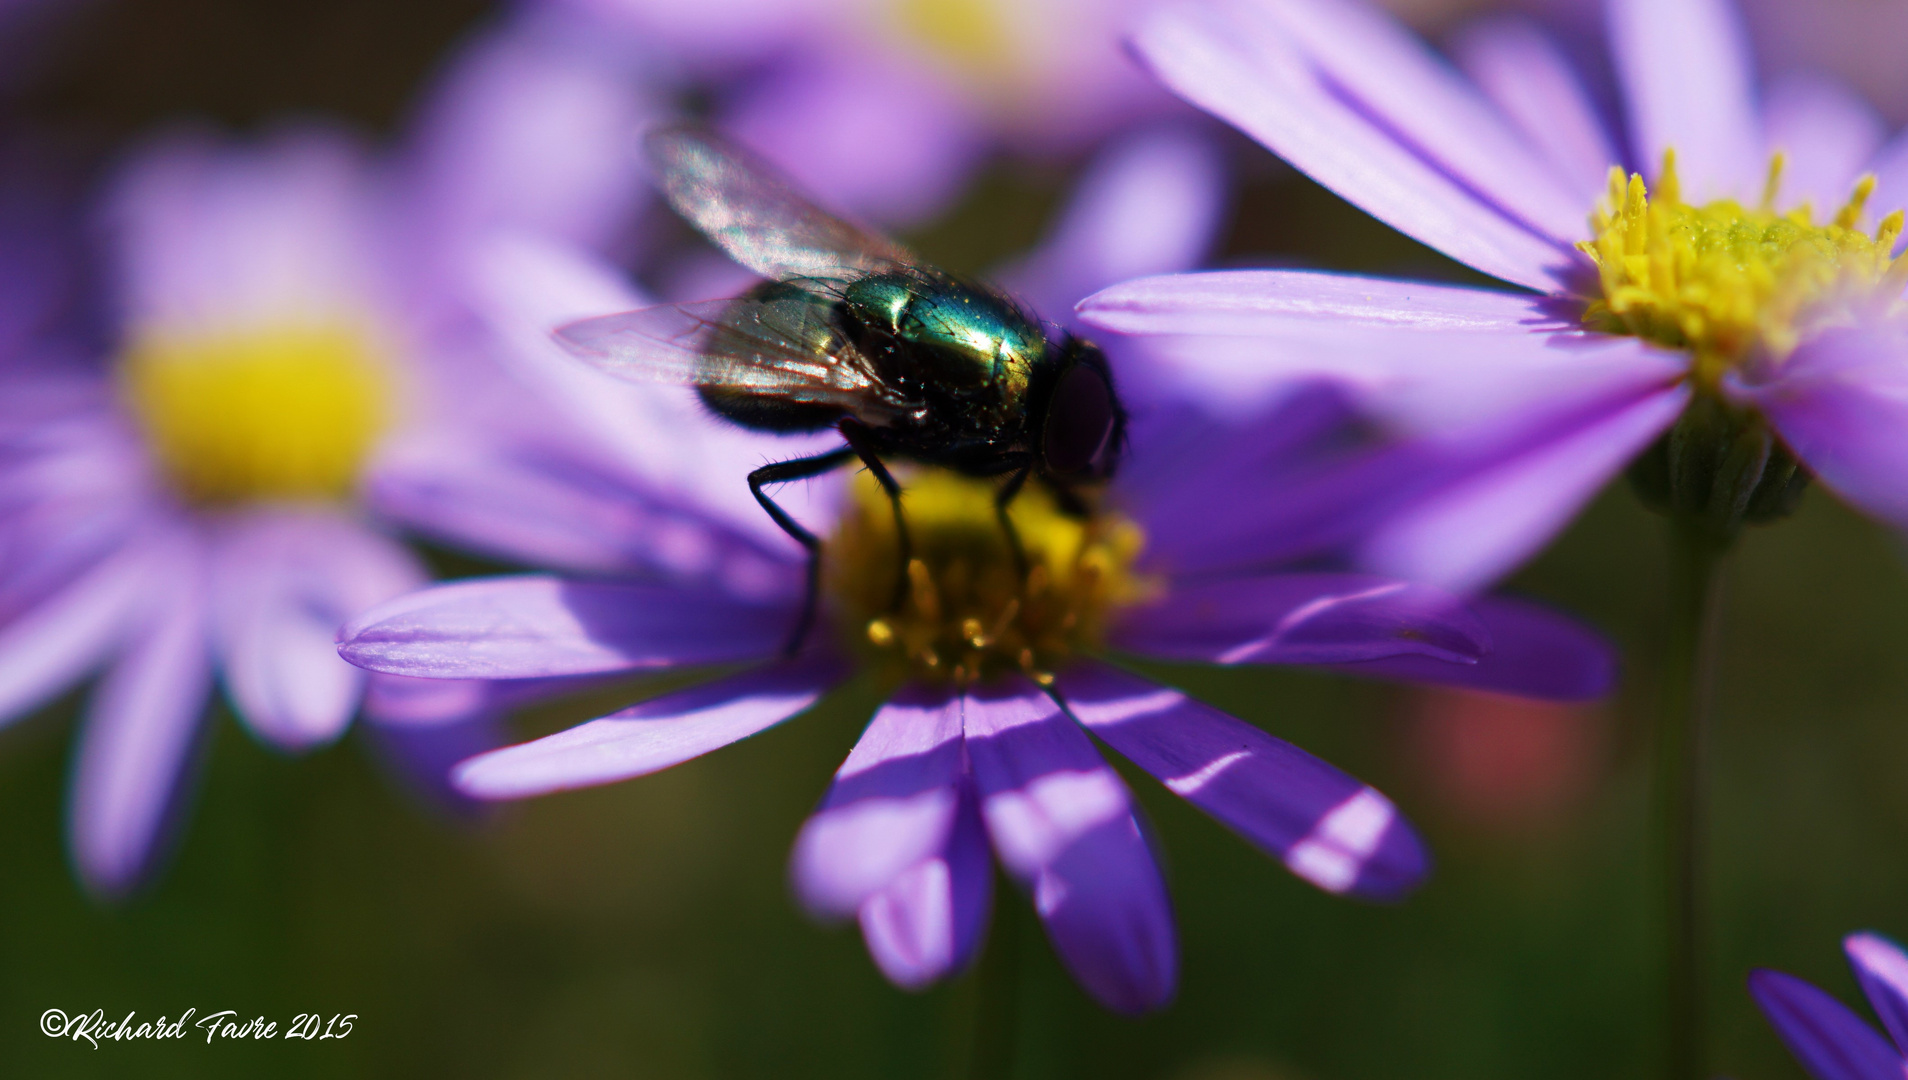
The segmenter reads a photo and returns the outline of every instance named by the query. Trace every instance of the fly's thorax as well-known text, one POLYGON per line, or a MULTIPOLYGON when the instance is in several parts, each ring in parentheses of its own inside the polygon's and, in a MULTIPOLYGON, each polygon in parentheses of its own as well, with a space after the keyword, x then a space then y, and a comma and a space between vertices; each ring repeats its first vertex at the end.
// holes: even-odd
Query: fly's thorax
POLYGON ((365 461, 389 423, 393 393, 391 374, 373 335, 341 321, 239 328, 215 332, 151 329, 134 335, 120 360, 120 390, 167 478, 182 497, 204 505, 280 499, 340 499, 353 493, 365 461))
POLYGON ((854 647, 897 677, 965 685, 1003 671, 1020 671, 1042 681, 1068 656, 1099 647, 1109 619, 1118 609, 1147 599, 1157 586, 1133 568, 1145 540, 1139 526, 1117 514, 1097 509, 1082 519, 1066 515, 1039 482, 1029 482, 1009 508, 1028 563, 1023 577, 994 511, 997 483, 937 468, 904 473, 903 511, 914 549, 901 606, 893 607, 899 552, 891 506, 880 486, 864 473, 853 482, 839 526, 824 546, 824 585, 830 604, 854 647))
POLYGON ((1587 307, 1585 321, 1592 329, 1637 336, 1690 352, 1692 378, 1700 389, 1714 390, 1724 373, 1745 364, 1779 365, 1803 340, 1824 329, 1900 314, 1903 285, 1908 283, 1908 261, 1890 258, 1904 219, 1899 208, 1883 217, 1872 234, 1857 227, 1876 181, 1864 176, 1844 205, 1820 225, 1808 204, 1778 210, 1783 156, 1773 158, 1760 203, 1752 208, 1727 199, 1696 206, 1682 201, 1673 152, 1667 155, 1654 192, 1637 176, 1612 167, 1606 202, 1592 214, 1594 239, 1579 245, 1597 266, 1601 294, 1587 307))
POLYGON ((844 287, 843 304, 869 335, 859 343, 894 384, 929 400, 937 396, 972 408, 1022 411, 1032 373, 1047 351, 1047 342, 1037 323, 998 293, 945 276, 914 271, 900 271, 864 277, 844 287))

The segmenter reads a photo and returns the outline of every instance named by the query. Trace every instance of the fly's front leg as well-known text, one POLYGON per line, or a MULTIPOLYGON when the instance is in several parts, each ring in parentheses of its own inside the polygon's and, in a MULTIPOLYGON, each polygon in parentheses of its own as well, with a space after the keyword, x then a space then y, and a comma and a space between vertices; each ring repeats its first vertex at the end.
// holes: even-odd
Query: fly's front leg
POLYGON ((1024 582, 1029 574, 1030 568, 1025 551, 1009 513, 1009 506, 1023 488, 1032 470, 1032 460, 1030 456, 1016 464, 1009 466, 1014 472, 997 493, 994 504, 997 520, 1008 544, 1019 578, 1024 582))
POLYGON ((807 552, 806 587, 799 618, 784 649, 785 655, 792 655, 798 651, 815 618, 820 582, 821 540, 797 522, 765 493, 763 486, 813 477, 837 467, 854 456, 854 450, 845 447, 810 457, 765 465, 752 471, 748 477, 750 489, 756 500, 784 532, 803 545, 807 552))
POLYGON ((896 530, 899 556, 897 576, 890 603, 890 612, 899 612, 909 592, 909 569, 912 559, 912 545, 901 504, 901 488, 886 466, 875 453, 869 431, 866 427, 854 421, 845 420, 837 426, 853 451, 882 486, 890 501, 896 530))

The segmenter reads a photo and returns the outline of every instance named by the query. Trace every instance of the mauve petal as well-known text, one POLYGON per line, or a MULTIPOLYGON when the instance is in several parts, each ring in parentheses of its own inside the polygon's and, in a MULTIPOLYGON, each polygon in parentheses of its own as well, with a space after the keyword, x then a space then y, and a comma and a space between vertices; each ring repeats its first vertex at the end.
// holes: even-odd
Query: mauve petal
POLYGON ((1816 1080, 1901 1080, 1905 1072, 1901 1057, 1877 1033, 1844 1005, 1814 985, 1788 974, 1767 969, 1755 969, 1748 978, 1749 991, 1792 1054, 1816 1080))
POLYGON ((1600 698, 1613 688, 1619 671, 1617 654, 1612 644, 1589 627, 1568 616, 1539 604, 1498 595, 1468 599, 1466 607, 1488 630, 1492 649, 1474 664, 1453 664, 1422 656, 1409 655, 1338 666, 1339 671, 1362 676, 1462 687, 1546 700, 1576 701, 1600 698))
MULTIPOLYGON (((1872 212, 1878 216, 1900 208, 1908 208, 1908 130, 1903 130, 1876 154, 1870 167, 1877 177, 1877 187, 1868 204, 1872 212)), ((1897 241, 1895 250, 1899 252, 1908 241, 1906 237, 1897 241)))
POLYGON ((1461 664, 1472 663, 1490 650, 1490 634, 1457 598, 1441 590, 1387 578, 1341 573, 1290 573, 1193 583, 1175 582, 1160 601, 1124 612, 1110 639, 1116 647, 1163 658, 1228 664, 1251 663, 1327 664, 1415 654, 1461 664))
POLYGON ((110 556, 0 629, 0 725, 24 715, 78 679, 99 662, 136 620, 163 562, 136 539, 125 550, 110 556))
POLYGON ((942 850, 953 827, 960 783, 965 773, 960 700, 945 691, 907 685, 878 710, 838 773, 821 805, 798 834, 791 857, 791 878, 798 897, 817 917, 838 918, 853 914, 871 894, 891 884, 902 872, 942 850))
POLYGON ((1510 217, 1555 242, 1569 245, 1584 237, 1587 206, 1577 191, 1487 100, 1440 55, 1387 14, 1358 0, 1284 0, 1263 8, 1285 27, 1316 68, 1316 78, 1378 127, 1510 217))
MULTIPOLYGON (((1686 386, 1673 385, 1613 403, 1495 460, 1486 458, 1372 531, 1355 552, 1357 565, 1375 572, 1433 583, 1462 593, 1478 589, 1506 573, 1534 553, 1638 453, 1676 420, 1689 396, 1686 386)), ((1400 457, 1410 467, 1408 448, 1400 457)))
POLYGON ((1625 97, 1635 157, 1646 177, 1655 179, 1667 149, 1674 148, 1685 200, 1698 204, 1727 196, 1753 201, 1760 193, 1766 162, 1760 158, 1752 77, 1753 65, 1747 33, 1731 0, 1609 0, 1605 8, 1615 65, 1625 97))
POLYGON ((370 607, 425 585, 429 574, 404 546, 328 509, 259 509, 219 523, 212 564, 214 636, 222 677, 240 719, 265 740, 285 750, 305 750, 341 736, 356 711, 366 672, 340 660, 335 641, 339 625, 370 607))
POLYGON ((1436 284, 1413 280, 1311 270, 1226 270, 1171 274, 1125 281, 1087 297, 1076 306, 1082 320, 1093 326, 1126 334, 1293 336, 1346 323, 1418 331, 1510 331, 1562 329, 1568 324, 1545 311, 1532 294, 1436 284))
POLYGON ((1170 90, 1240 128, 1311 177, 1387 224, 1485 273, 1544 292, 1558 288, 1560 276, 1583 264, 1579 254, 1539 237, 1405 146, 1393 133, 1338 96, 1268 13, 1234 4, 1180 4, 1158 10, 1142 23, 1133 41, 1141 57, 1170 90))
POLYGON ((992 903, 993 870, 973 788, 964 782, 953 825, 942 850, 911 866, 862 903, 857 917, 871 957, 886 977, 903 989, 917 989, 962 969, 972 960, 984 933, 992 903))
POLYGON ((1176 691, 1094 661, 1076 661, 1058 673, 1056 687, 1069 712, 1094 734, 1173 791, 1280 860, 1295 873, 1323 889, 1378 900, 1396 900, 1423 882, 1430 863, 1422 841, 1385 796, 1324 762, 1256 728, 1176 691))
POLYGON ((1873 932, 1850 934, 1844 941, 1844 948, 1856 976, 1873 1009, 1899 1050, 1908 1056, 1908 956, 1893 941, 1873 932))
POLYGON ((538 575, 467 580, 427 589, 374 608, 338 631, 339 653, 349 662, 373 671, 421 677, 507 679, 545 677, 756 659, 773 653, 792 627, 795 612, 785 604, 745 604, 724 593, 658 584, 603 584, 538 575))
POLYGON ((1229 180, 1218 146, 1202 132, 1175 125, 1143 130, 1129 135, 1095 157, 1053 229, 1027 260, 993 276, 1010 292, 1050 319, 1065 319, 1079 298, 1126 279, 1186 270, 1202 263, 1212 248, 1227 211, 1229 180))
POLYGON ((147 620, 97 687, 88 705, 78 747, 68 807, 68 843, 79 875, 90 889, 107 896, 121 895, 136 886, 154 864, 183 808, 198 734, 203 727, 210 688, 209 621, 202 569, 195 555, 178 558, 156 582, 147 620))
MULTIPOLYGON (((1782 153, 1785 158, 1777 207, 1788 208, 1807 201, 1813 205, 1815 221, 1830 220, 1847 200, 1856 181, 1887 134, 1882 119, 1869 104, 1845 84, 1825 76, 1792 74, 1771 84, 1764 105, 1763 131, 1767 154, 1782 153)), ((1871 207, 1886 212, 1894 207, 1872 202, 1871 207)))
MULTIPOLYGON (((359 729, 398 784, 430 808, 461 818, 479 814, 486 805, 457 790, 450 777, 457 764, 507 744, 509 734, 501 716, 494 709, 480 708, 453 721, 430 724, 389 724, 373 722, 361 725, 359 729)), ((376 676, 380 679, 396 679, 392 676, 376 676)))
POLYGON ((986 828, 996 854, 1009 874, 1029 892, 1057 954, 1082 987, 1105 1007, 1121 1013, 1136 1013, 1164 1006, 1176 987, 1178 957, 1170 901, 1124 786, 1077 725, 1031 682, 1015 675, 963 698, 963 725, 986 828))
POLYGON ((484 799, 519 798, 628 779, 670 767, 759 732, 806 710, 845 675, 842 663, 831 656, 813 656, 771 664, 659 697, 544 738, 487 753, 464 763, 452 774, 455 785, 468 796, 484 799))
POLYGON ((1771 380, 1756 385, 1734 380, 1725 387, 1769 417, 1784 442, 1824 484, 1866 511, 1900 527, 1908 527, 1908 332, 1878 329, 1827 331, 1797 348, 1771 380))
POLYGON ((1492 15, 1462 30, 1453 50, 1463 69, 1516 127, 1520 135, 1542 152, 1581 200, 1584 214, 1606 190, 1609 167, 1622 163, 1610 140, 1607 126, 1570 63, 1541 29, 1524 17, 1492 15))

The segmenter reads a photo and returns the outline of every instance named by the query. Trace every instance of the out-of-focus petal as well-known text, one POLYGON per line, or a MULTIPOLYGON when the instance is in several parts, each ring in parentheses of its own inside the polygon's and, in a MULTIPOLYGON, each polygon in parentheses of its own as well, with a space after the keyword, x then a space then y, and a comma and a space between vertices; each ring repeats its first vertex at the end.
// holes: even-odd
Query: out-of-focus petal
MULTIPOLYGON (((1577 253, 1518 224, 1503 209, 1406 146, 1395 133, 1339 94, 1269 11, 1229 4, 1180 4, 1156 11, 1142 23, 1134 39, 1141 57, 1168 87, 1187 100, 1233 124, 1324 185, 1387 224, 1487 274, 1546 292, 1582 263, 1577 253)), ((1517 157, 1490 176, 1492 187, 1546 182, 1514 167, 1517 157)))
POLYGON ((1685 200, 1698 204, 1724 196, 1752 200, 1759 194, 1766 163, 1760 159, 1753 86, 1753 65, 1747 33, 1731 0, 1611 0, 1605 7, 1616 70, 1625 96, 1635 159, 1652 181, 1668 149, 1674 149, 1685 200))
POLYGON ((1902 1058, 1875 1031, 1835 998, 1804 980, 1774 970, 1756 969, 1749 975, 1748 988, 1775 1030, 1799 1062, 1817 1080, 1898 1080, 1903 1074, 1902 1058))
POLYGON ((79 875, 91 890, 111 896, 131 890, 155 863, 189 796, 188 787, 197 737, 203 725, 211 682, 208 605, 199 554, 179 551, 152 584, 144 620, 89 702, 79 741, 68 807, 68 844, 79 875))
MULTIPOLYGON (((1816 221, 1830 220, 1850 196, 1855 182, 1882 143, 1885 133, 1883 120, 1867 102, 1841 82, 1823 76, 1791 75, 1774 82, 1769 88, 1764 106, 1763 131, 1767 154, 1783 153, 1784 161, 1778 205, 1785 208, 1807 201, 1812 204, 1816 221)), ((1872 204, 1885 214, 1893 205, 1872 204)))
POLYGON ((1530 293, 1441 285, 1420 281, 1313 270, 1230 270, 1161 275, 1124 281, 1085 298, 1076 307, 1084 322, 1120 333, 1291 337, 1348 324, 1415 330, 1486 332, 1565 329, 1565 319, 1547 312, 1530 293))
POLYGON ((518 798, 632 778, 675 765, 769 728, 809 708, 844 675, 841 663, 828 655, 775 663, 657 698, 541 739, 484 754, 457 767, 452 778, 458 790, 481 800, 518 798))
POLYGON ((1033 684, 1015 675, 963 698, 963 724, 987 832, 1004 867, 1029 893, 1059 957, 1074 977, 1098 1002, 1115 1011, 1133 1014, 1162 1006, 1176 987, 1178 955, 1170 901, 1124 786, 1076 724, 1033 684))
POLYGON ((470 580, 426 589, 368 611, 338 632, 338 652, 353 664, 375 671, 420 677, 502 679, 534 678, 755 659, 770 655, 793 626, 794 610, 783 604, 745 604, 724 593, 654 584, 612 584, 571 581, 543 574, 470 580))
POLYGON ((717 118, 722 128, 784 169, 800 188, 833 210, 893 226, 919 223, 945 209, 961 192, 980 162, 985 143, 975 117, 951 86, 925 66, 879 50, 862 50, 847 56, 814 49, 743 87, 717 118))
POLYGON ((356 711, 365 673, 339 658, 335 641, 338 626, 367 608, 420 587, 428 581, 428 574, 405 547, 327 508, 261 508, 219 522, 212 565, 214 632, 221 674, 240 718, 258 735, 284 750, 303 750, 338 738, 356 711))
MULTIPOLYGON (((1883 214, 1899 208, 1908 208, 1908 129, 1898 134, 1877 153, 1870 167, 1877 177, 1877 186, 1868 204, 1872 212, 1883 214)), ((1897 241, 1896 252, 1908 243, 1908 236, 1897 241)))
POLYGON ((1295 873, 1328 891, 1382 900, 1396 899, 1416 887, 1428 872, 1428 855, 1420 839, 1384 795, 1312 756, 1245 723, 1173 690, 1096 662, 1076 661, 1058 673, 1056 685, 1068 711, 1092 732, 1172 790, 1280 860, 1295 873))
POLYGON ((1858 981, 1884 1028, 1904 1055, 1908 1057, 1908 956, 1894 942, 1873 932, 1850 934, 1844 941, 1844 948, 1858 981))
MULTIPOLYGON (((1506 453, 1471 453, 1461 449, 1448 450, 1453 459, 1477 461, 1475 468, 1459 467, 1453 477, 1368 534, 1357 550, 1356 561, 1362 568, 1467 592, 1488 584, 1534 553, 1638 453, 1677 419, 1689 395, 1686 386, 1673 385, 1598 403, 1534 439, 1504 438, 1488 429, 1475 437, 1476 443, 1505 445, 1506 453)), ((1398 453, 1402 467, 1411 467, 1409 447, 1398 453)), ((1509 426, 1529 431, 1527 420, 1509 426)))
POLYGON ((1259 663, 1324 664, 1410 655, 1469 665, 1491 649, 1490 634, 1457 598, 1441 590, 1388 578, 1338 573, 1289 573, 1191 583, 1176 582, 1160 601, 1124 612, 1110 639, 1115 646, 1150 656, 1224 664, 1259 663))
POLYGON ((1797 349, 1770 381, 1756 383, 1736 382, 1725 387, 1769 417, 1784 442, 1823 483, 1863 509, 1898 526, 1908 526, 1908 406, 1908 335, 1896 329, 1827 330, 1797 349))
POLYGON ((869 896, 893 883, 902 872, 942 850, 953 828, 960 785, 965 775, 960 699, 947 692, 908 685, 878 711, 839 770, 819 810, 802 826, 791 857, 791 877, 798 897, 817 916, 837 918, 853 914, 869 896))
POLYGON ((995 275, 995 279, 1048 318, 1064 319, 1079 299, 1115 283, 1138 277, 1189 270, 1204 261, 1215 240, 1227 207, 1229 181, 1217 145, 1201 133, 1181 125, 1143 130, 1126 137, 1102 153, 1091 164, 1053 230, 1027 261, 995 275))
POLYGON ((962 783, 953 825, 941 849, 900 873, 887 886, 867 897, 857 913, 864 940, 875 963, 892 982, 906 989, 919 988, 962 969, 973 958, 985 930, 992 904, 993 870, 972 784, 962 783))
POLYGON ((1520 134, 1541 151, 1582 199, 1585 213, 1604 192, 1609 167, 1622 163, 1610 141, 1606 125, 1572 67, 1544 32, 1526 19, 1514 16, 1494 16, 1478 21, 1461 32, 1454 51, 1463 69, 1514 125, 1520 134))
POLYGON ((1452 664, 1416 654, 1338 666, 1338 670, 1356 675, 1455 686, 1547 700, 1576 701, 1602 697, 1613 688, 1618 672, 1618 659, 1612 644, 1583 623, 1536 603, 1502 596, 1486 596, 1469 599, 1465 606, 1487 628, 1493 647, 1474 664, 1452 664))
MULTIPOLYGON (((451 782, 451 773, 458 764, 506 744, 509 736, 501 715, 494 709, 480 708, 449 722, 430 724, 390 724, 373 721, 362 725, 359 730, 400 786, 432 808, 461 818, 480 814, 485 804, 459 791, 451 782)), ((374 676, 374 679, 389 680, 394 676, 374 676)))
POLYGON ((57 592, 0 628, 0 724, 18 718, 80 678, 100 660, 136 619, 155 582, 153 574, 159 563, 137 538, 125 550, 110 556, 57 592))

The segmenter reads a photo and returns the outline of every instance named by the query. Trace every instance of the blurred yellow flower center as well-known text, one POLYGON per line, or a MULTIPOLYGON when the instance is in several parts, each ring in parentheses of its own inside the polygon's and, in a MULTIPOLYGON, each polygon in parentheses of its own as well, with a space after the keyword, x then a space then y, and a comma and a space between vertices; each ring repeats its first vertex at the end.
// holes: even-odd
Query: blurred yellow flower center
POLYGON ((365 458, 386 425, 390 393, 386 374, 363 335, 345 327, 272 327, 210 338, 151 334, 135 339, 122 359, 122 389, 167 475, 185 497, 197 502, 222 503, 279 498, 340 498, 351 494, 365 458))
POLYGON ((894 15, 902 31, 943 57, 982 89, 1002 89, 996 81, 1017 69, 1019 55, 996 0, 895 0, 894 15))
POLYGON ((904 479, 903 509, 913 548, 906 593, 898 610, 891 607, 897 578, 898 545, 890 503, 878 484, 866 473, 856 477, 840 527, 824 548, 826 590, 860 645, 899 677, 964 685, 1002 671, 1019 671, 1045 683, 1056 666, 1073 653, 1098 647, 1110 611, 1146 598, 1156 586, 1132 568, 1144 542, 1142 531, 1127 518, 1104 512, 1080 520, 1062 513, 1047 490, 1031 481, 1009 507, 1024 550, 1028 571, 1022 575, 994 511, 995 483, 940 470, 923 470, 904 479))
POLYGON ((1585 321, 1596 329, 1646 338, 1693 353, 1693 373, 1699 384, 1712 386, 1726 370, 1752 355, 1781 360, 1813 332, 1898 308, 1904 283, 1908 283, 1908 259, 1889 259, 1904 222, 1899 208, 1882 219, 1872 236, 1855 227, 1876 184, 1873 176, 1862 177, 1847 201, 1826 224, 1813 224, 1813 208, 1805 204, 1781 213, 1775 211, 1784 160, 1778 153, 1772 161, 1760 205, 1751 209, 1729 199, 1696 206, 1682 202, 1673 153, 1667 155, 1654 195, 1640 177, 1612 167, 1606 204, 1592 215, 1595 238, 1578 246, 1597 264, 1603 295, 1589 306, 1585 321))

